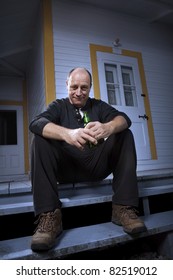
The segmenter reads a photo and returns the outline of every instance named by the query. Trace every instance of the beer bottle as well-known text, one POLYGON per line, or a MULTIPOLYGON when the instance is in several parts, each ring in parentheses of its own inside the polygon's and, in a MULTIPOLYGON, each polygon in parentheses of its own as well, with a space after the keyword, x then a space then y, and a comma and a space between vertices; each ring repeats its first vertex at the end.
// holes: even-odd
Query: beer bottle
POLYGON ((83 120, 84 122, 84 128, 90 121, 90 120, 89 116, 87 112, 84 112, 83 120))
MULTIPOLYGON (((84 112, 83 120, 84 122, 84 128, 90 121, 90 120, 89 116, 87 112, 84 112)), ((90 148, 91 148, 95 146, 95 145, 90 142, 88 142, 89 149, 90 148)))

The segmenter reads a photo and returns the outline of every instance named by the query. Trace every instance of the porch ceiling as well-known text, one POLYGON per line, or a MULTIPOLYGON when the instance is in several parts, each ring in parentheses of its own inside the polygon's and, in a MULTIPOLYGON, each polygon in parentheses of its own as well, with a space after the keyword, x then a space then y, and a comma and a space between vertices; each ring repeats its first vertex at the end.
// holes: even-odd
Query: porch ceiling
MULTIPOLYGON (((41 0, 1 0, 0 3, 0 76, 17 76, 24 77, 29 53, 32 47, 33 32, 41 0)), ((105 9, 110 9, 120 13, 122 13, 141 18, 150 23, 159 23, 166 24, 171 27, 173 26, 173 0, 120 0, 72 0, 75 2, 79 2, 84 4, 88 4, 105 9)), ((65 0, 58 0, 63 1, 65 0)))
POLYGON ((0 3, 0 76, 25 76, 25 72, 28 55, 32 47, 32 37, 35 23, 38 11, 40 0, 1 0, 0 3))
POLYGON ((141 18, 145 21, 152 23, 157 22, 165 24, 173 25, 173 0, 106 0, 108 1, 102 0, 76 0, 76 1, 93 5, 94 6, 99 7, 105 9, 109 9, 116 12, 125 14, 141 18))

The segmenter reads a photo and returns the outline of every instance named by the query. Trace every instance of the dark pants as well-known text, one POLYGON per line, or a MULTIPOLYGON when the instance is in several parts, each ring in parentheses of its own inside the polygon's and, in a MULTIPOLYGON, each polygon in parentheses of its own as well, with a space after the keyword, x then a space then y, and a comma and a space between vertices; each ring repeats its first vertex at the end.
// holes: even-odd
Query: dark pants
POLYGON ((111 173, 113 173, 113 193, 112 202, 115 204, 138 206, 138 192, 136 172, 136 154, 133 136, 130 130, 128 129, 120 133, 112 135, 105 141, 96 147, 82 151, 63 142, 47 139, 37 135, 34 137, 32 145, 31 170, 31 176, 35 214, 37 215, 44 212, 51 211, 62 206, 58 194, 58 186, 57 182, 62 183, 72 183, 86 181, 94 181, 104 179, 111 173))

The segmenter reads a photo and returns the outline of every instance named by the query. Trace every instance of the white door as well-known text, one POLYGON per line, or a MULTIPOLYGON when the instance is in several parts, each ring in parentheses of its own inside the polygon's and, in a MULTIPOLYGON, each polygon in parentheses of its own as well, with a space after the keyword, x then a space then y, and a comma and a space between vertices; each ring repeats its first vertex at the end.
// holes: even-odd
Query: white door
POLYGON ((23 110, 21 106, 6 106, 0 105, 0 175, 15 175, 24 174, 24 150, 23 129, 23 110))
POLYGON ((148 132, 147 119, 148 117, 146 116, 140 79, 137 60, 136 58, 128 57, 120 55, 112 54, 108 53, 98 52, 97 55, 99 77, 100 85, 100 89, 101 99, 105 101, 117 109, 126 113, 130 117, 132 124, 131 129, 134 135, 137 153, 138 160, 143 160, 150 159, 151 157, 148 132))

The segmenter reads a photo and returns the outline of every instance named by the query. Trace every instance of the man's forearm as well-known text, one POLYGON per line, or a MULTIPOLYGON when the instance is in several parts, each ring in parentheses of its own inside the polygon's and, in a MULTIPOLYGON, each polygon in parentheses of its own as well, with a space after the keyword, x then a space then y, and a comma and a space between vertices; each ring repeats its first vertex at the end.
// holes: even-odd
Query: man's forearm
POLYGON ((42 132, 43 137, 57 140, 65 140, 65 136, 67 133, 69 129, 55 124, 53 123, 49 123, 45 125, 42 132))
POLYGON ((110 129, 110 135, 114 133, 118 133, 128 128, 128 124, 126 120, 123 116, 118 116, 116 117, 111 121, 108 123, 107 124, 109 125, 110 129))

